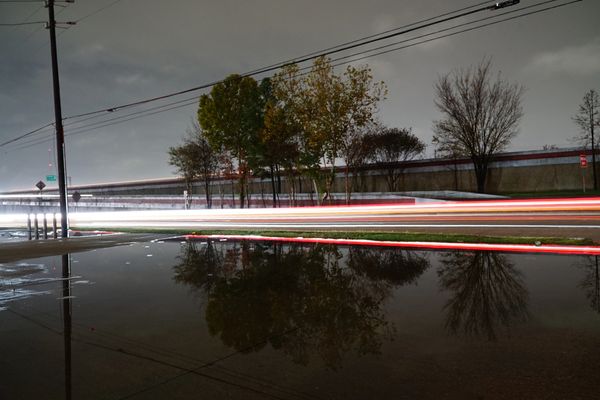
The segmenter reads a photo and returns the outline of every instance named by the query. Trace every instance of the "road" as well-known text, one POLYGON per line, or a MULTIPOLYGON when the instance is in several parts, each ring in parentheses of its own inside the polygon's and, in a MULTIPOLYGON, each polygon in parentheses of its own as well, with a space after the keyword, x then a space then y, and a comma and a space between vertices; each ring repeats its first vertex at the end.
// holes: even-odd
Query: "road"
POLYGON ((600 198, 581 199, 467 201, 455 202, 425 203, 414 205, 386 205, 255 209, 180 210, 84 213, 70 214, 71 227, 104 229, 111 228, 166 228, 188 230, 217 229, 317 230, 358 230, 441 232, 464 233, 482 235, 585 237, 600 241, 600 198))
MULTIPOLYGON (((188 210, 164 210, 76 213, 69 213, 70 225, 73 229, 83 228, 104 229, 158 229, 205 230, 209 229, 304 230, 403 231, 447 233, 461 233, 477 235, 585 237, 600 241, 600 198, 573 199, 471 201, 389 205, 345 206, 323 207, 188 210)), ((0 215, 0 227, 26 226, 26 214, 16 215, 0 215)))

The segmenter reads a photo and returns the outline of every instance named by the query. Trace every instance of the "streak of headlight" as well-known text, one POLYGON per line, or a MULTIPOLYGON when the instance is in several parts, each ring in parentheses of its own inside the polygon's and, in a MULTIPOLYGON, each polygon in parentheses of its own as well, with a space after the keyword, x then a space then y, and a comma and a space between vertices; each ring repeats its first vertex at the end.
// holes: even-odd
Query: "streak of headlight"
POLYGON ((0 214, 0 228, 17 228, 26 227, 27 225, 28 214, 0 214))
MULTIPOLYGON (((441 203, 429 203, 414 205, 401 204, 322 207, 238 209, 160 210, 93 212, 78 212, 69 214, 70 224, 75 227, 92 226, 101 227, 136 226, 131 224, 148 227, 155 225, 162 226, 167 223, 172 226, 206 226, 211 222, 221 221, 230 224, 240 219, 262 219, 263 225, 278 218, 339 218, 345 216, 349 218, 364 218, 365 214, 379 216, 394 216, 424 214, 451 214, 466 215, 470 213, 549 212, 566 211, 570 212, 585 211, 600 212, 600 198, 580 199, 520 200, 449 202, 441 203)), ((21 213, 13 215, 0 215, 0 226, 24 226, 26 219, 21 213)), ((356 225, 342 225, 347 228, 373 227, 382 225, 356 225)), ((502 227, 528 227, 531 225, 505 225, 502 227)), ((403 227, 408 224, 385 225, 391 227, 403 227)), ((468 225, 442 225, 448 227, 463 227, 468 225)), ((428 224, 420 227, 437 227, 441 225, 428 224)), ((301 223, 292 225, 296 227, 309 226, 301 223)), ((292 227, 289 223, 279 227, 292 227)), ((338 227, 341 225, 327 225, 331 227, 338 227)), ((548 227, 557 227, 557 225, 548 225, 548 227)), ((489 227, 499 227, 497 224, 489 227)), ((247 222, 242 226, 248 226, 247 222)))

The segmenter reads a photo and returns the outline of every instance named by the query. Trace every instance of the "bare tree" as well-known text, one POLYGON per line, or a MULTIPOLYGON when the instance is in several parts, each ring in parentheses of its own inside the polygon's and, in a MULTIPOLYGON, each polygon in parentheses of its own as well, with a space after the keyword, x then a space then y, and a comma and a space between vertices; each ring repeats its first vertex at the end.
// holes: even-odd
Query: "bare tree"
POLYGON ((592 154, 592 164, 593 174, 594 190, 598 190, 596 170, 595 147, 595 128, 600 126, 600 101, 598 93, 592 89, 587 92, 583 98, 583 102, 579 105, 579 109, 576 115, 572 119, 577 124, 581 131, 579 136, 574 139, 585 147, 591 146, 592 154))
POLYGON ((170 147, 168 152, 169 156, 169 164, 177 168, 177 172, 184 180, 186 190, 185 194, 185 208, 188 209, 190 208, 189 196, 191 196, 193 192, 193 183, 197 176, 195 161, 195 145, 187 140, 183 145, 175 147, 170 147))
POLYGON ((436 97, 435 104, 444 115, 443 119, 434 122, 434 132, 433 143, 440 149, 459 149, 471 159, 475 170, 478 192, 484 192, 489 165, 494 155, 506 148, 512 139, 516 136, 519 122, 523 114, 521 100, 524 89, 521 85, 508 83, 498 74, 496 80, 492 82, 491 64, 490 60, 483 60, 478 66, 441 77, 435 85, 436 97))
POLYGON ((448 143, 447 146, 438 146, 434 151, 434 158, 438 159, 444 159, 449 160, 451 164, 445 168, 448 170, 453 172, 454 190, 459 191, 459 178, 458 174, 459 168, 458 169, 459 159, 468 158, 468 154, 464 154, 463 149, 456 147, 454 143, 448 143))
MULTIPOLYGON (((177 171, 184 179, 186 186, 187 193, 191 196, 193 188, 193 182, 198 179, 204 183, 207 206, 207 208, 211 208, 212 204, 211 187, 211 181, 217 170, 219 162, 217 153, 212 149, 197 123, 193 122, 191 127, 187 131, 187 136, 184 140, 183 145, 169 148, 169 153, 170 159, 169 163, 177 168, 177 171)), ((186 209, 190 206, 186 198, 186 209)))
POLYGON ((365 165, 371 154, 371 146, 369 138, 381 129, 378 122, 374 121, 362 126, 352 126, 343 140, 341 144, 340 155, 344 162, 345 191, 346 193, 346 204, 350 204, 352 192, 352 190, 355 185, 359 169, 365 165), (349 179, 352 172, 352 183, 349 179))

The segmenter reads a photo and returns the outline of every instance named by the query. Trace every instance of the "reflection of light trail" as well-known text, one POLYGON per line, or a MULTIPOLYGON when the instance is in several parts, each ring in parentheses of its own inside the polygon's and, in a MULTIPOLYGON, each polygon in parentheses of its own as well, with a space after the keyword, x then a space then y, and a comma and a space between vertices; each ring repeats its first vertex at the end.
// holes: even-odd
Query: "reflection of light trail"
POLYGON ((600 247, 594 246, 530 245, 493 244, 477 243, 421 242, 381 241, 346 239, 310 238, 304 238, 300 237, 292 238, 272 237, 252 235, 186 235, 185 237, 189 239, 224 239, 262 241, 272 241, 300 243, 310 243, 340 245, 363 246, 394 247, 417 249, 455 250, 478 251, 494 251, 528 253, 545 253, 560 254, 583 255, 600 255, 600 247))

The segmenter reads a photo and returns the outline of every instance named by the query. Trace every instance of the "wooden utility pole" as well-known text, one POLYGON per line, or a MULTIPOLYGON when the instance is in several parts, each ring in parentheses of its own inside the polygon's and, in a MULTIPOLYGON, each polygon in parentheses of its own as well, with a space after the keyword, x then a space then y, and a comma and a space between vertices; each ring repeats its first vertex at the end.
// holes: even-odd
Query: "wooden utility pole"
POLYGON ((48 0, 47 5, 49 16, 48 28, 50 33, 53 84, 55 119, 57 157, 58 180, 60 203, 61 225, 61 235, 64 239, 68 237, 67 192, 65 165, 65 155, 64 130, 62 120, 60 89, 58 67, 56 39, 56 24, 54 12, 54 0, 48 0))

